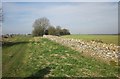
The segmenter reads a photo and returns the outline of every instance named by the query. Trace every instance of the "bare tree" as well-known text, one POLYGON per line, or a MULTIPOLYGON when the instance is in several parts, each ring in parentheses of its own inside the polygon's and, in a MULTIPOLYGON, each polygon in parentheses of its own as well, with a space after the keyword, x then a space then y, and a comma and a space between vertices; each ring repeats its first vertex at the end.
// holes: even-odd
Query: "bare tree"
POLYGON ((4 21, 3 20, 3 11, 1 6, 0 8, 0 22, 4 21))
POLYGON ((2 28, 3 16, 2 7, 0 5, 0 40, 1 38, 2 32, 2 28))
POLYGON ((50 26, 50 22, 49 21, 46 17, 41 17, 43 18, 36 19, 33 25, 34 30, 33 30, 32 34, 35 36, 43 36, 41 35, 45 34, 45 30, 50 26))

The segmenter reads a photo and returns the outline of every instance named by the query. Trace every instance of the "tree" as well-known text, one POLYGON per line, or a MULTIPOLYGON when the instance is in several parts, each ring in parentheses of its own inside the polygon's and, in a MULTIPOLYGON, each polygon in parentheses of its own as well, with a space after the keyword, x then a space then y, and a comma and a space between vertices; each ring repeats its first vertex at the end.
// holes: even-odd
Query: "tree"
POLYGON ((3 12, 1 6, 0 8, 0 22, 4 21, 3 20, 3 12))
POLYGON ((62 27, 58 26, 56 28, 56 35, 61 35, 60 32, 61 32, 61 28, 62 27))
POLYGON ((45 30, 45 35, 48 35, 48 30, 45 30))
POLYGON ((41 36, 45 34, 46 35, 58 35, 56 36, 65 35, 70 35, 70 33, 68 29, 61 29, 60 25, 59 27, 58 25, 56 28, 52 26, 51 27, 49 20, 45 17, 40 18, 36 19, 33 25, 33 29, 34 28, 32 32, 32 35, 35 36, 41 36))
POLYGON ((45 34, 45 30, 50 26, 50 22, 49 21, 46 17, 44 17, 36 19, 33 25, 33 29, 34 28, 32 33, 34 37, 35 36, 41 36, 45 34))
POLYGON ((70 35, 70 33, 68 29, 62 29, 63 35, 70 35))
POLYGON ((60 25, 59 27, 58 25, 56 28, 56 35, 70 35, 70 33, 68 29, 61 29, 60 25))
POLYGON ((33 31, 32 34, 34 36, 42 36, 44 33, 44 29, 42 27, 36 26, 33 31))
POLYGON ((49 27, 48 28, 48 34, 51 35, 56 35, 56 31, 55 27, 51 26, 49 27))

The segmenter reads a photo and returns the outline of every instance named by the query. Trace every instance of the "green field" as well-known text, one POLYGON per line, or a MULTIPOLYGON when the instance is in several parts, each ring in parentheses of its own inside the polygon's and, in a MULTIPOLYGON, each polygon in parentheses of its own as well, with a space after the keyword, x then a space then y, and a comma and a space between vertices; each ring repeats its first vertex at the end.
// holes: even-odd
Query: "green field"
MULTIPOLYGON (((101 40, 105 43, 111 44, 110 43, 118 45, 118 35, 81 35, 78 34, 74 35, 66 35, 61 37, 69 38, 80 39, 88 41, 95 40, 96 39, 97 40, 101 40)), ((119 40, 119 44, 120 46, 120 42, 119 40)))
POLYGON ((2 52, 2 61, 3 71, 2 76, 5 77, 114 77, 118 76, 118 67, 110 65, 107 64, 99 61, 92 58, 88 58, 81 55, 82 54, 78 52, 69 48, 56 43, 44 38, 39 37, 35 38, 30 36, 17 36, 15 37, 6 39, 6 43, 3 45, 2 52))

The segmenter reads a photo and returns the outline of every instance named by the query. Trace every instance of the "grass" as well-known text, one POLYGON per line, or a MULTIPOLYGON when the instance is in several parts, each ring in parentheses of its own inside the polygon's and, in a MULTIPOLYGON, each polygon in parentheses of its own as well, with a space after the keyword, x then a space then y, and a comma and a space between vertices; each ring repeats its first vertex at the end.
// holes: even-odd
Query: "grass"
POLYGON ((3 74, 2 72, 3 77, 45 77, 43 76, 48 77, 116 77, 118 74, 118 67, 112 66, 94 59, 92 58, 87 58, 81 55, 82 54, 78 52, 67 47, 61 45, 57 43, 51 41, 47 39, 38 37, 36 38, 31 37, 27 36, 18 36, 20 37, 15 37, 8 40, 13 42, 9 44, 5 44, 3 47, 3 51, 2 55, 3 61, 2 66, 3 64, 3 74))
POLYGON ((26 42, 27 43, 29 39, 30 38, 22 36, 20 37, 16 37, 12 39, 11 38, 8 40, 13 42, 3 45, 2 52, 3 50, 2 56, 2 60, 3 70, 3 74, 7 75, 8 74, 14 76, 15 74, 14 73, 16 72, 17 68, 20 68, 18 67, 22 66, 23 62, 22 61, 24 57, 27 46, 26 42))
POLYGON ((78 34, 74 35, 66 35, 61 37, 67 38, 80 39, 84 40, 89 41, 97 39, 101 40, 105 43, 112 44, 110 43, 118 45, 118 42, 119 42, 119 45, 120 45, 120 41, 119 41, 118 40, 118 35, 81 35, 78 34))

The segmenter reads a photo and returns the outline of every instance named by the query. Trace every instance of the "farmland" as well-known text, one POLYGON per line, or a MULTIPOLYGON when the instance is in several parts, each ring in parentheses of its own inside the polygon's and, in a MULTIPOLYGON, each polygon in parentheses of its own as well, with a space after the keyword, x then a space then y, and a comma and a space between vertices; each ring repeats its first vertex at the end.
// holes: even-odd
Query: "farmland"
MULTIPOLYGON (((118 45, 118 42, 120 45, 120 41, 118 41, 118 35, 83 35, 77 34, 75 35, 66 35, 62 37, 67 38, 71 38, 76 39, 80 39, 84 40, 89 41, 93 40, 98 39, 103 41, 103 43, 107 43, 110 44, 110 43, 118 45)), ((119 34, 119 36, 120 36, 120 35, 119 34)))
MULTIPOLYGON (((2 51, 2 63, 3 69, 2 73, 3 77, 117 77, 118 75, 118 67, 116 66, 109 65, 103 62, 100 62, 100 61, 93 58, 90 58, 82 56, 80 52, 70 49, 72 48, 66 47, 64 46, 49 40, 45 38, 40 37, 22 36, 17 36, 10 38, 6 38, 4 39, 5 43, 3 46, 2 51)), ((75 38, 73 37, 75 36, 64 36, 66 37, 70 37, 75 38)), ((82 37, 81 35, 81 37, 82 38, 86 38, 84 36, 82 37)), ((76 36, 75 37, 76 38, 80 38, 76 36)), ((88 37, 88 38, 92 39, 89 37, 88 37)), ((113 41, 112 41, 112 42, 116 43, 113 41)), ((111 40, 110 41, 111 43, 111 40)))

